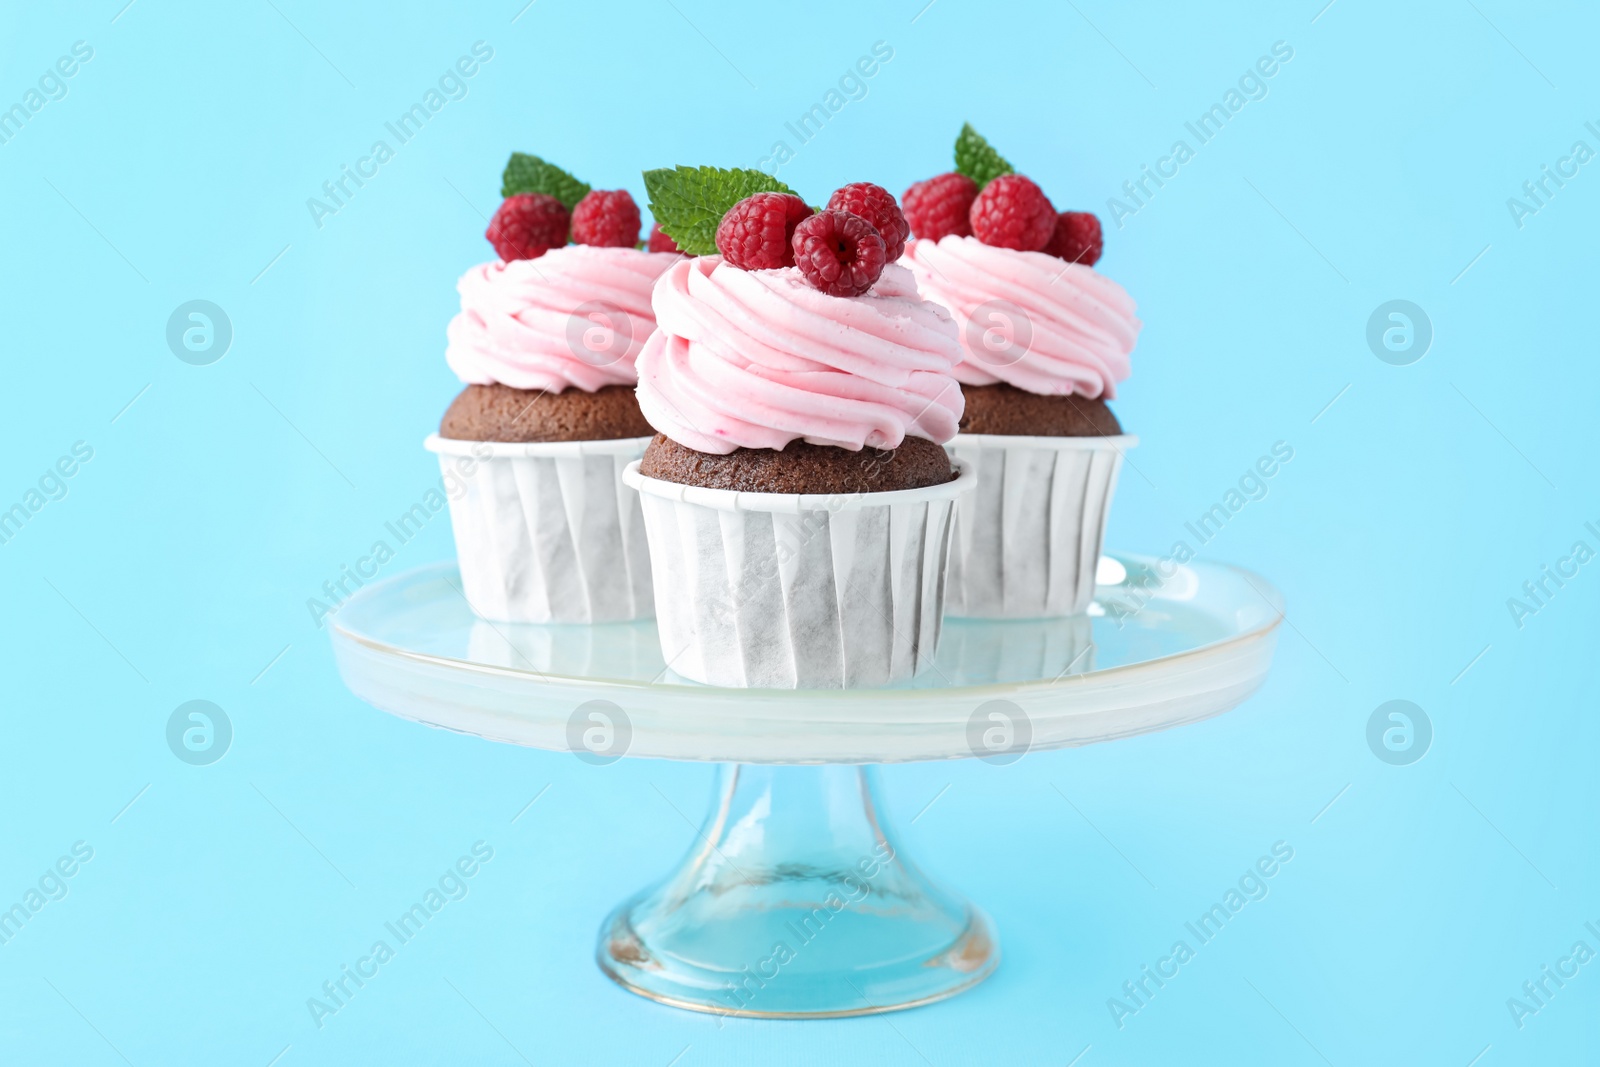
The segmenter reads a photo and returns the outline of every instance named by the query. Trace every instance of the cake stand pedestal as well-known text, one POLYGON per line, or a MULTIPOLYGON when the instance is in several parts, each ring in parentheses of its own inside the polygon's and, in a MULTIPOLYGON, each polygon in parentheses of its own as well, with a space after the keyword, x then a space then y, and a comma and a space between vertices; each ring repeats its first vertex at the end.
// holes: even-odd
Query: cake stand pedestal
POLYGON ((908 1008, 953 995, 984 980, 997 966, 1000 948, 990 921, 979 909, 925 877, 901 849, 877 809, 875 764, 963 757, 1005 765, 1033 752, 1152 732, 1215 715, 1244 701, 1266 677, 1283 613, 1281 595, 1258 575, 1218 564, 1163 565, 1138 557, 1105 557, 1091 615, 1074 619, 1000 622, 948 620, 935 667, 901 688, 834 691, 737 690, 699 685, 671 674, 650 621, 573 627, 486 623, 471 614, 453 564, 423 568, 363 589, 340 609, 332 626, 336 659, 345 682, 360 699, 404 718, 497 741, 563 751, 601 765, 625 756, 722 761, 711 807, 678 869, 613 911, 601 926, 596 959, 604 973, 635 993, 681 1008, 725 1015, 789 1018, 838 1017, 908 1008))

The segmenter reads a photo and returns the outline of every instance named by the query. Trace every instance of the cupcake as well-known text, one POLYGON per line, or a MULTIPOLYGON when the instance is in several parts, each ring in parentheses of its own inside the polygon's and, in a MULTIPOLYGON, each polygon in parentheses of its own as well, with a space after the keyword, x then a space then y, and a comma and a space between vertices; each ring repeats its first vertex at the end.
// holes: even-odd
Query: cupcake
POLYGON ((454 486, 450 506, 464 593, 475 612, 487 620, 514 622, 595 622, 648 617, 654 611, 639 499, 619 483, 622 469, 642 454, 652 432, 634 396, 636 358, 655 327, 649 296, 656 279, 681 257, 659 234, 639 248, 640 212, 627 191, 595 191, 554 166, 519 152, 505 170, 502 202, 486 233, 500 258, 467 270, 458 283, 462 308, 448 326, 447 364, 465 385, 426 444, 454 486))
POLYGON ((965 412, 951 452, 977 467, 979 491, 959 509, 950 573, 950 614, 990 618, 1058 617, 1084 612, 1091 601, 1104 530, 1124 451, 1135 444, 1107 405, 1130 372, 1130 356, 1141 328, 1134 302, 1120 286, 1095 270, 1103 245, 1099 220, 1087 212, 1057 212, 1039 186, 1012 168, 968 125, 956 144, 957 171, 916 184, 905 195, 905 211, 914 237, 904 257, 923 296, 949 309, 958 324, 963 357, 955 372, 966 396, 965 412))
POLYGON ((709 253, 673 264, 655 285, 652 301, 658 327, 638 357, 640 407, 657 434, 624 479, 642 492, 663 656, 677 674, 707 684, 772 688, 836 688, 884 685, 909 678, 932 662, 940 634, 954 501, 974 484, 973 473, 941 447, 958 431, 962 394, 952 372, 962 356, 953 319, 919 296, 911 273, 898 263, 908 229, 892 195, 865 182, 839 189, 820 213, 760 172, 681 168, 645 174, 653 212, 685 251, 709 253))

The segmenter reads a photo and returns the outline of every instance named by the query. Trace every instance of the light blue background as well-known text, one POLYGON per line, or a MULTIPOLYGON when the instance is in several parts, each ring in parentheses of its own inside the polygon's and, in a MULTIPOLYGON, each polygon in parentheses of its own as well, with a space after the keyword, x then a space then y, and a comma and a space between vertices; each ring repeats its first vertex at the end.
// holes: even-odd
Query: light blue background
MULTIPOLYGON (((0 553, 5 669, 0 900, 9 904, 79 839, 95 855, 0 953, 0 1060, 20 1064, 667 1063, 1446 1064, 1578 1063, 1600 1060, 1600 962, 1592 962, 1519 1031, 1505 1003, 1600 921, 1595 644, 1600 563, 1590 563, 1519 630, 1505 603, 1600 521, 1595 458, 1597 162, 1518 228, 1505 203, 1600 121, 1592 13, 1505 0, 1202 5, 823 3, 757 14, 701 0, 420 5, 98 0, 79 5, 6 4, 0 105, 9 106, 80 39, 95 55, 0 151, 0 302, 7 330, 0 506, 10 506, 80 439, 95 455, 0 553), (598 185, 642 191, 640 168, 682 162, 750 166, 879 39, 895 56, 780 173, 814 201, 849 179, 904 186, 947 168, 954 132, 968 118, 1062 206, 1098 210, 1279 40, 1295 57, 1120 231, 1110 227, 1102 268, 1136 295, 1146 327, 1117 412, 1142 438, 1110 522, 1111 547, 1161 554, 1277 440, 1295 457, 1204 551, 1270 575, 1291 605, 1272 678, 1246 706, 1200 726, 997 768, 974 762, 891 768, 884 786, 910 853, 992 913, 1005 945, 1001 971, 972 994, 910 1014, 826 1023, 717 1022, 626 996, 593 967, 592 934, 608 908, 676 862, 706 801, 710 767, 626 761, 609 767, 417 728, 363 706, 345 691, 305 603, 438 477, 420 443, 457 387, 441 357, 457 274, 491 254, 481 235, 510 149, 540 152, 598 185), (452 904, 319 1031, 305 1001, 478 839, 495 848, 465 900, 452 904), (1105 1004, 1278 840, 1295 856, 1228 928, 1119 1031, 1105 1004), (315 227, 305 203, 479 39, 495 56, 336 216, 315 227), (175 760, 163 736, 172 709, 196 697, 225 707, 236 733, 225 759, 203 768, 175 760), (1436 332, 1425 359, 1401 368, 1378 361, 1363 338, 1373 308, 1398 297, 1423 306, 1436 332), (163 340, 169 313, 196 297, 225 307, 235 339, 216 365, 182 364, 163 340), (1364 740, 1372 709, 1399 697, 1425 708, 1436 734, 1420 763, 1385 765, 1364 740)), ((453 553, 443 516, 388 565, 391 574, 453 553)))

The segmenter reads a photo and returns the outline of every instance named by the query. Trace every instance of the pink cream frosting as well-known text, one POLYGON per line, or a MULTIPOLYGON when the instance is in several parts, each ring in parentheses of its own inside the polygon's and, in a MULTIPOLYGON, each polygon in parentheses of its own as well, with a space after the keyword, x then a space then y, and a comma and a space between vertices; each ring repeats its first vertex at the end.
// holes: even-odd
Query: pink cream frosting
POLYGON ((795 267, 746 272, 709 255, 676 263, 657 281, 652 300, 659 328, 638 356, 638 398, 645 417, 659 432, 696 451, 725 455, 739 447, 781 449, 795 440, 850 449, 898 447, 908 434, 942 443, 955 436, 964 402, 952 371, 962 355, 953 321, 943 309, 919 297, 911 272, 896 264, 887 265, 875 286, 862 297, 844 298, 827 295, 810 286, 795 267))
POLYGON ((1121 286, 1093 269, 1040 252, 1024 252, 985 245, 971 237, 946 236, 937 241, 911 241, 902 260, 912 271, 923 296, 949 309, 959 326, 964 357, 954 374, 964 384, 978 386, 1004 382, 1034 394, 1114 398, 1116 385, 1130 375, 1130 357, 1142 326, 1133 300, 1121 286))
POLYGON ((610 385, 632 385, 638 380, 634 362, 656 326, 649 297, 656 279, 683 256, 625 248, 567 245, 535 259, 485 263, 469 269, 458 282, 462 310, 449 322, 446 360, 452 371, 466 384, 494 384, 559 393, 570 387, 592 392, 610 385))

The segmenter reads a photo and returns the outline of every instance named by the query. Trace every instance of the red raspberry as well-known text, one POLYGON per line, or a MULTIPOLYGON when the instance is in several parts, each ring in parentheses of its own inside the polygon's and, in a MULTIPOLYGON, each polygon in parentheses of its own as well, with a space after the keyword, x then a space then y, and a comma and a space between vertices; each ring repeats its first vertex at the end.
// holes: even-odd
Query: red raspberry
POLYGON ((866 220, 878 231, 885 244, 887 262, 894 262, 900 258, 910 231, 904 215, 894 198, 886 189, 873 183, 860 182, 847 185, 834 192, 827 202, 827 209, 849 212, 866 220))
POLYGON ((1085 212, 1061 212, 1052 236, 1043 251, 1071 262, 1093 267, 1103 253, 1102 229, 1096 214, 1085 212))
POLYGON ((981 191, 972 206, 970 215, 973 235, 981 242, 993 246, 1025 251, 1038 251, 1044 248, 1055 230, 1057 216, 1047 197, 1033 181, 1020 175, 1008 174, 996 177, 981 191))
POLYGON ((595 190, 588 193, 573 208, 571 218, 571 236, 574 243, 604 247, 636 247, 641 225, 640 210, 627 190, 605 191, 595 190))
POLYGON ((813 212, 800 197, 790 194, 765 192, 755 194, 740 201, 725 214, 718 227, 715 242, 718 249, 732 266, 748 270, 772 269, 796 264, 791 242, 797 226, 813 212))
POLYGON ((952 171, 913 185, 902 196, 903 212, 913 234, 921 239, 936 240, 948 235, 970 236, 972 232, 969 213, 978 191, 975 181, 964 175, 952 171))
POLYGON ((570 215, 565 206, 556 198, 545 194, 521 194, 505 199, 491 220, 486 236, 502 260, 533 259, 567 243, 570 215))
POLYGON ((880 277, 887 262, 885 240, 866 219, 845 211, 823 210, 800 223, 795 230, 792 242, 797 266, 806 279, 815 288, 832 296, 851 297, 865 294, 880 277))
POLYGON ((658 222, 653 224, 648 243, 648 251, 655 253, 665 252, 680 253, 681 250, 672 237, 664 232, 658 222))

